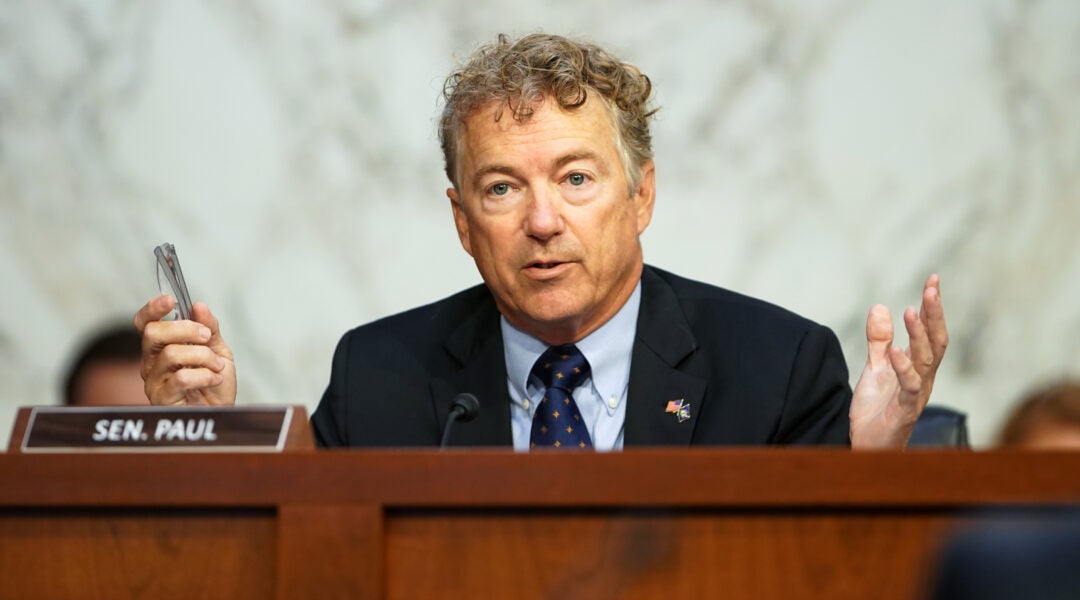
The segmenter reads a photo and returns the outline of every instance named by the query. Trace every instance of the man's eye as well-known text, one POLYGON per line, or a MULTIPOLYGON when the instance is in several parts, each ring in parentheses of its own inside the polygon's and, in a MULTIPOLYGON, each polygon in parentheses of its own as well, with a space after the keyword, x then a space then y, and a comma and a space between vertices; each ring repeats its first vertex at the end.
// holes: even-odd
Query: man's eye
POLYGON ((497 183, 492 186, 490 190, 493 195, 500 196, 506 195, 510 190, 510 186, 506 183, 497 183))
POLYGON ((568 176, 567 180, 570 184, 574 186, 578 186, 582 185, 586 182, 586 178, 584 174, 578 173, 573 173, 568 176))

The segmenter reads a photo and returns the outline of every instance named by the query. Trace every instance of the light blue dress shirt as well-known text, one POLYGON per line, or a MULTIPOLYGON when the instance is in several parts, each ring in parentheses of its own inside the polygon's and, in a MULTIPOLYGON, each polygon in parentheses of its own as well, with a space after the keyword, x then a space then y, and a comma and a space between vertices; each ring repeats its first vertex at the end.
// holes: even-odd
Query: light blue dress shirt
MULTIPOLYGON (((591 374, 572 394, 585 422, 595 449, 599 451, 621 450, 623 445, 624 427, 631 358, 641 298, 641 281, 624 305, 612 318, 591 334, 575 344, 589 362, 591 374)), ((531 376, 532 367, 540 356, 549 347, 546 343, 514 327, 502 316, 501 326, 511 402, 511 424, 514 447, 517 451, 529 451, 533 415, 545 390, 538 378, 531 376)))

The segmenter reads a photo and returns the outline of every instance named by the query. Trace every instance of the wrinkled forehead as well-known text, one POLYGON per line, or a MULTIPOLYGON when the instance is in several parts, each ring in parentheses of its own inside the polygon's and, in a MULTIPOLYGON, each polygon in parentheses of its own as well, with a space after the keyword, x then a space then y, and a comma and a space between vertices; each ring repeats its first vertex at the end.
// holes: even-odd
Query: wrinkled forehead
POLYGON ((551 110, 566 115, 579 115, 593 110, 593 106, 598 106, 602 112, 605 126, 600 129, 606 132, 617 149, 620 161, 626 162, 622 142, 619 134, 613 106, 597 92, 590 92, 585 102, 577 106, 564 107, 550 95, 544 95, 525 101, 518 97, 492 99, 477 103, 459 118, 454 146, 455 184, 462 181, 463 171, 463 160, 470 143, 483 136, 504 134, 510 136, 519 133, 545 111, 551 110))

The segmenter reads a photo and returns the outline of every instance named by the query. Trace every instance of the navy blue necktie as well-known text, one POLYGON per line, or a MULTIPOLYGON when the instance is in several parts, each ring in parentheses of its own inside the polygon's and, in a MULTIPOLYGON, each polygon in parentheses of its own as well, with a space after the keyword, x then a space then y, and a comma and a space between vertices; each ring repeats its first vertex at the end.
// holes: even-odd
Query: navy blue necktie
POLYGON ((579 449, 592 448, 592 441, 571 392, 589 377, 590 369, 587 360, 573 344, 550 347, 534 364, 532 374, 538 377, 546 388, 544 396, 537 408, 533 419, 530 448, 546 447, 579 449))

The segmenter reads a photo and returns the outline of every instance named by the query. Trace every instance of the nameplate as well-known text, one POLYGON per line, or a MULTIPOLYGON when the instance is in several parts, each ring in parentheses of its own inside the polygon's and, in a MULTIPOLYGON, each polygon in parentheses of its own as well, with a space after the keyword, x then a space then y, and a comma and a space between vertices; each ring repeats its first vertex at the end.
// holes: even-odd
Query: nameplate
POLYGON ((251 406, 244 407, 31 407, 21 446, 21 452, 70 452, 74 451, 129 452, 209 451, 214 452, 278 452, 283 451, 295 410, 289 406, 251 406))

